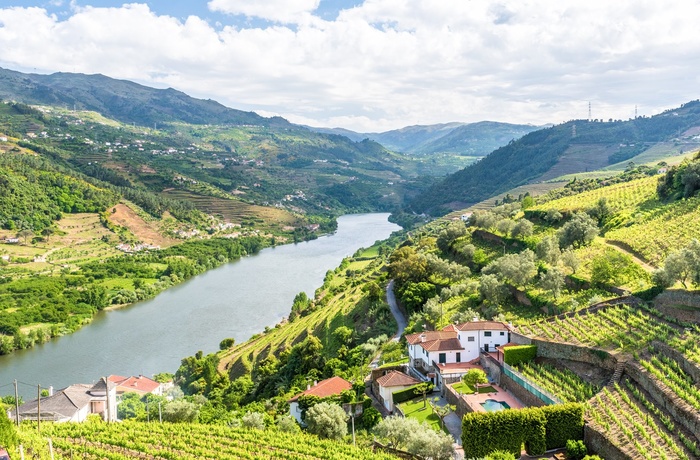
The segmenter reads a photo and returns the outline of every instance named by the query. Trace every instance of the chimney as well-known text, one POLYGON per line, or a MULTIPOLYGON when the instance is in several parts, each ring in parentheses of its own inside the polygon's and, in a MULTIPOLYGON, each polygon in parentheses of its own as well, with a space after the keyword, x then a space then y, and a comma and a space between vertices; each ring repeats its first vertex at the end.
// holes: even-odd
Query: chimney
POLYGON ((479 320, 480 319, 476 316, 473 317, 473 322, 478 322, 479 320))
POLYGON ((421 334, 420 337, 422 343, 426 341, 426 336, 425 334, 421 334))
POLYGON ((311 385, 309 384, 307 384, 307 390, 310 390, 311 389, 311 385))
POLYGON ((49 396, 53 396, 54 392, 54 390, 53 386, 49 386, 48 388, 48 392, 49 396))
POLYGON ((317 386, 318 383, 315 379, 314 382, 314 386, 313 384, 314 387, 317 386))

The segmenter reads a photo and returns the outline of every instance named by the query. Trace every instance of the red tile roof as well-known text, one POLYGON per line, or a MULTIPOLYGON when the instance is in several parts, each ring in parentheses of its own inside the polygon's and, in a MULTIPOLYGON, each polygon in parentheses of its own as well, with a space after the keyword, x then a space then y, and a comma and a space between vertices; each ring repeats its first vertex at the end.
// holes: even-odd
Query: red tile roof
POLYGON ((402 372, 392 370, 386 374, 381 377, 377 379, 377 384, 382 387, 411 386, 420 383, 418 380, 402 372))
POLYGON ((439 340, 435 340, 419 343, 419 345, 427 351, 443 351, 462 350, 464 349, 460 341, 455 337, 453 338, 443 339, 439 340))
POLYGON ((440 331, 426 331, 418 333, 411 334, 406 336, 407 342, 412 345, 423 342, 438 340, 443 339, 456 338, 457 336, 456 331, 449 331, 444 330, 440 331))
POLYGON ((117 386, 117 390, 119 393, 126 392, 151 393, 157 389, 161 384, 145 376, 139 376, 123 377, 114 375, 108 377, 108 381, 115 383, 117 386))
POLYGON ((467 322, 456 325, 451 325, 447 326, 444 330, 449 330, 453 331, 456 329, 460 331, 487 330, 505 330, 509 331, 513 329, 509 324, 497 321, 470 321, 472 322, 467 322))
POLYGON ((313 395, 322 398, 335 395, 339 395, 342 391, 352 389, 352 384, 340 377, 335 376, 330 378, 317 383, 317 384, 303 392, 298 394, 289 400, 288 402, 293 402, 303 395, 313 395))

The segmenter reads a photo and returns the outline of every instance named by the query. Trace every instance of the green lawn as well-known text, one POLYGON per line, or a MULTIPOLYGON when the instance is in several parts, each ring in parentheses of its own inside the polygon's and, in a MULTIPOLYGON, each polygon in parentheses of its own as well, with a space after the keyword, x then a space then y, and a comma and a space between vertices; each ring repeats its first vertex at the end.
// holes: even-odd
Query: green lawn
POLYGON ((433 412, 430 404, 426 402, 425 409, 422 396, 398 405, 399 407, 406 417, 414 418, 421 422, 425 422, 434 429, 439 431, 441 430, 439 418, 433 412))
MULTIPOLYGON (((475 391, 474 387, 468 385, 463 382, 458 382, 460 383, 453 384, 452 387, 455 391, 461 394, 473 394, 475 391)), ((491 386, 485 386, 479 388, 479 394, 495 392, 498 391, 491 386)))

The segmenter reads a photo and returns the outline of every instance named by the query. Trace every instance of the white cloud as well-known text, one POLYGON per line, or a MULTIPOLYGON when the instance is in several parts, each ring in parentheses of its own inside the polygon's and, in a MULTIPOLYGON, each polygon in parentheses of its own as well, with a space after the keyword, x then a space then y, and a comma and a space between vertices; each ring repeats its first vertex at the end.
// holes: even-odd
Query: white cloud
POLYGON ((285 23, 294 23, 307 16, 318 8, 320 0, 209 0, 208 7, 213 11, 217 11, 230 14, 238 14, 265 19, 285 23))
POLYGON ((333 22, 313 16, 319 0, 271 1, 267 2, 211 0, 209 8, 278 21, 271 27, 214 26, 193 15, 184 21, 168 16, 158 16, 144 4, 127 4, 118 8, 77 7, 69 18, 60 19, 39 8, 0 8, 0 65, 10 68, 99 73, 161 87, 171 86, 197 97, 212 98, 234 108, 265 111, 316 125, 340 126, 363 131, 375 131, 421 123, 492 120, 540 124, 586 117, 591 100, 595 118, 628 118, 636 105, 646 115, 698 98, 697 63, 700 57, 700 41, 695 18, 700 17, 700 4, 692 0, 677 0, 673 7, 649 0, 562 2, 558 0, 533 0, 493 2, 477 0, 366 0, 363 4, 342 11, 333 22))

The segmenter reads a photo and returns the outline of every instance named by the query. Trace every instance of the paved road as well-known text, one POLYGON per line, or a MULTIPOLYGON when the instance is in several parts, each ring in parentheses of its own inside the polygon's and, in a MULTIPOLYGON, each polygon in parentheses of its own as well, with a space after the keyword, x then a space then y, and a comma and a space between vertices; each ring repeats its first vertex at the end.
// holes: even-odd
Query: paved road
POLYGON ((398 329, 396 334, 393 339, 394 341, 398 341, 403 333, 407 325, 407 320, 402 312, 399 307, 394 294, 394 280, 391 280, 388 284, 386 290, 386 299, 392 313, 398 325, 398 329))

